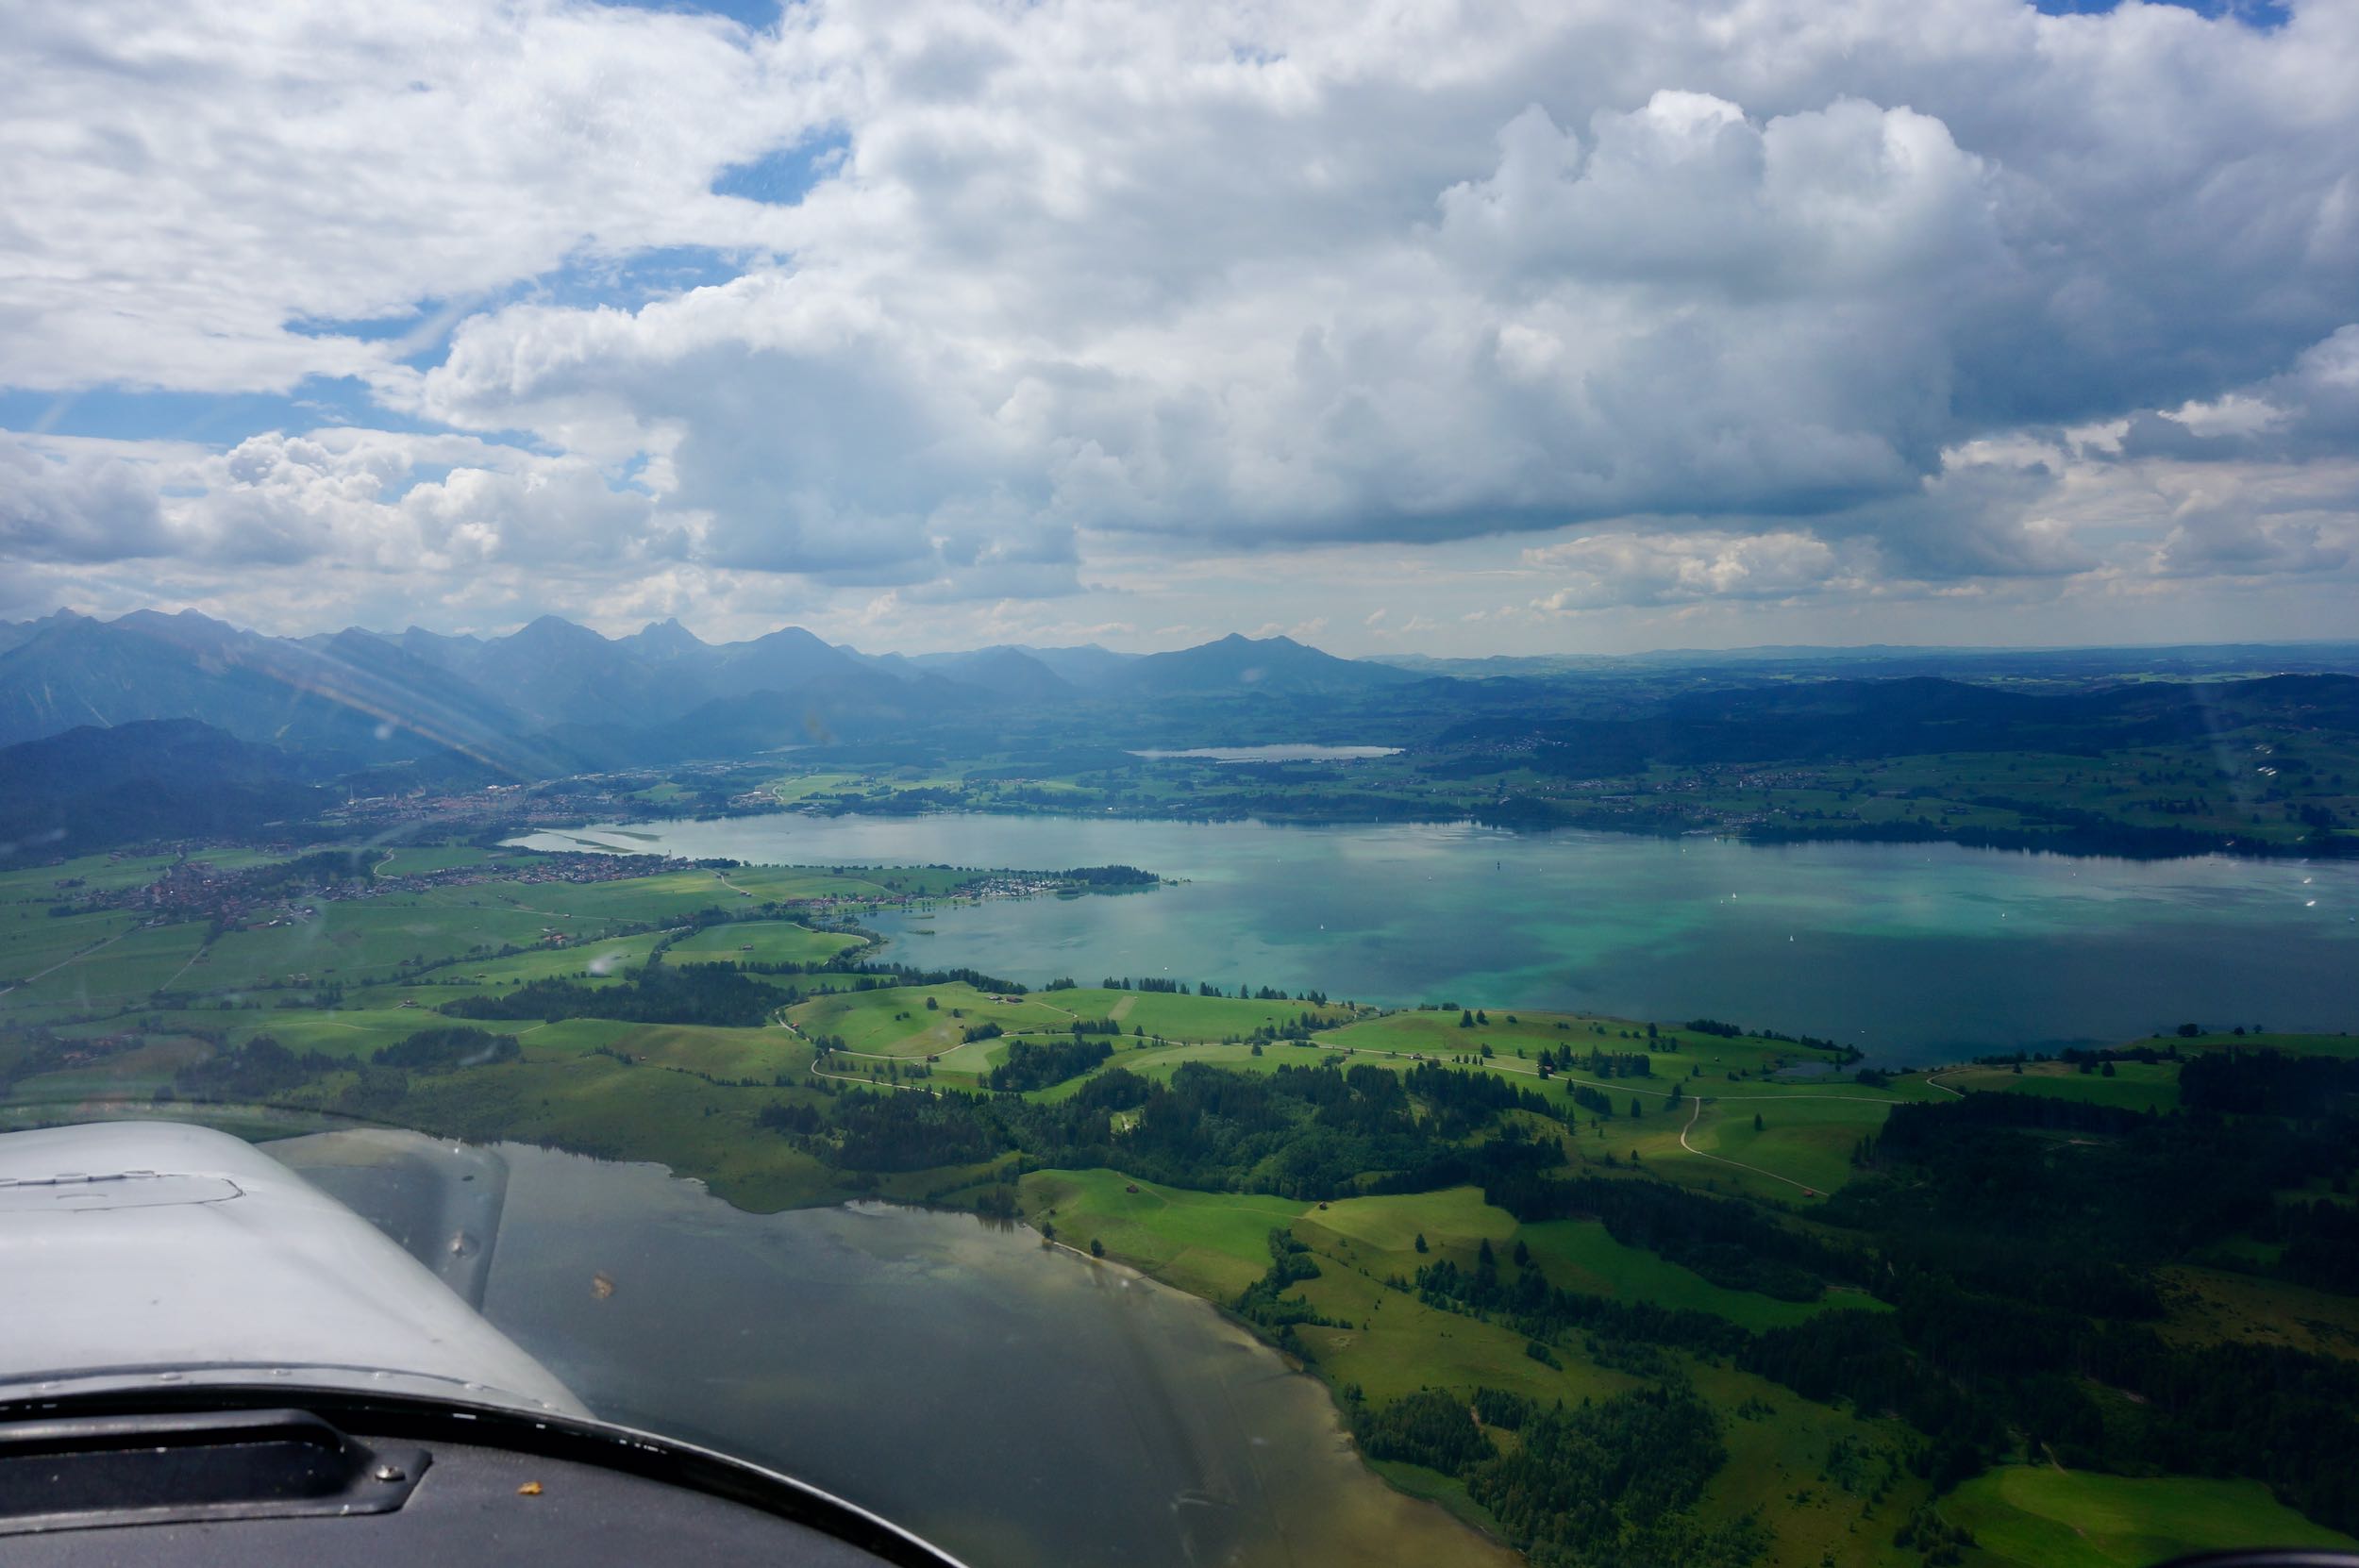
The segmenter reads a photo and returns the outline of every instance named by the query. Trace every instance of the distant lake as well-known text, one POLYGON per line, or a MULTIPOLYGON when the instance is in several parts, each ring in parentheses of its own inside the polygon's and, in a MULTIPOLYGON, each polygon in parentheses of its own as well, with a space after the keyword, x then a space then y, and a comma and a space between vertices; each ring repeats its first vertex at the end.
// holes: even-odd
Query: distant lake
MULTIPOLYGON (((1136 975, 1323 992, 1338 999, 1589 1009, 1657 1021, 1702 1016, 1856 1043, 1880 1060, 1905 1061, 2128 1037, 2186 1022, 2332 1031, 2359 1027, 2359 863, 2206 858, 2143 862, 1921 844, 1824 843, 1777 846, 1573 832, 1522 835, 1466 824, 1312 826, 948 813, 913 818, 781 816, 628 825, 578 830, 617 849, 803 864, 904 863, 1047 869, 1121 861, 1188 881, 1136 897, 1031 900, 939 909, 914 928, 898 913, 869 918, 887 936, 917 928, 934 934, 895 955, 931 967, 968 965, 1027 983, 1136 975)), ((550 849, 578 849, 576 834, 543 834, 523 842, 550 849)))
POLYGON ((1399 754, 1398 747, 1281 743, 1237 747, 1202 747, 1180 750, 1134 750, 1129 755, 1150 759, 1195 759, 1225 763, 1269 761, 1361 760, 1399 754))
POLYGON ((462 1174, 507 1174, 481 1310, 603 1417, 750 1458, 882 1513, 982 1568, 1062 1565, 1512 1568, 1515 1560, 1430 1505, 1397 1494, 1360 1464, 1325 1390, 1200 1301, 1113 1266, 1043 1248, 1029 1228, 987 1226, 973 1215, 873 1205, 755 1215, 653 1165, 616 1163, 515 1144, 456 1152, 420 1135, 368 1132, 289 1140, 270 1151, 396 1234, 410 1213, 448 1207, 432 1187, 438 1156, 462 1174))

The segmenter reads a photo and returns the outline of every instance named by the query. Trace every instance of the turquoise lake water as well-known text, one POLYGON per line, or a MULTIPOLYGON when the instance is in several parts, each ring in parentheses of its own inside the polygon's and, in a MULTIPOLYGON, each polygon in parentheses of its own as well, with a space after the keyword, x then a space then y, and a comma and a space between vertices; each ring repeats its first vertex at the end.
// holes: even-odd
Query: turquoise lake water
MULTIPOLYGON (((614 848, 778 863, 899 863, 1046 869, 1125 861, 1184 883, 1137 894, 1002 902, 872 918, 900 960, 938 967, 970 965, 1026 983, 1129 975, 1283 988, 1370 1002, 1584 1009, 1660 1021, 1702 1016, 1846 1041, 1892 1062, 2124 1038, 2189 1022, 2317 1030, 2359 1029, 2359 864, 2222 858, 2138 862, 1930 845, 1821 844, 1761 847, 1706 838, 1665 840, 1575 832, 1518 834, 1466 824, 1311 826, 949 813, 915 818, 778 816, 627 825, 638 839, 604 838, 614 848)), ((595 826, 524 842, 559 849, 603 838, 595 826)))

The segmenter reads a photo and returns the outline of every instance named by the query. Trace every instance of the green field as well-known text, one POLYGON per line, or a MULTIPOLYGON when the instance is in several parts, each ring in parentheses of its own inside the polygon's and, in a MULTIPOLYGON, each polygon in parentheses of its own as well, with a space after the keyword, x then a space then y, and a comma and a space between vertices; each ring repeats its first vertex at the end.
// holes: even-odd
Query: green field
MULTIPOLYGON (((667 1025, 629 1026, 600 1020, 566 1020, 565 1024, 600 1024, 612 1033, 595 1043, 622 1052, 635 1062, 679 1070, 727 1082, 749 1081, 767 1085, 778 1075, 809 1069, 811 1051, 783 1028, 742 1029, 667 1025)), ((527 1042, 538 1052, 577 1047, 577 1036, 568 1034, 561 1043, 527 1042)))
POLYGON ((682 962, 719 961, 745 963, 822 963, 864 944, 862 938, 848 933, 815 931, 798 924, 781 921, 750 921, 710 926, 678 940, 668 951, 674 960, 682 962))
POLYGON ((2353 1548, 2353 1539, 2314 1524, 2284 1506, 2259 1481, 2173 1477, 2131 1478, 2033 1465, 1999 1468, 1964 1483, 1939 1505, 1945 1519, 1970 1531, 1980 1550, 1998 1561, 2032 1568, 2143 1568, 2185 1552, 2262 1545, 2353 1548))
POLYGON ((2135 1110, 2171 1111, 2179 1108, 2177 1062, 2142 1063, 2124 1059, 2114 1063, 2114 1076, 2107 1076, 2099 1072, 2081 1073, 2075 1064, 2061 1062, 2028 1062, 2019 1075, 2007 1066, 1982 1066, 1946 1070, 1937 1076, 1940 1083, 1960 1091, 2004 1092, 2042 1094, 2135 1110))
POLYGON ((2217 1268, 2185 1267, 2165 1270, 2158 1276, 2170 1314, 2161 1332, 2178 1343, 2200 1345, 2226 1341, 2283 1345, 2316 1354, 2359 1360, 2359 1299, 2274 1279, 2217 1268))
POLYGON ((527 862, 531 857, 523 852, 488 850, 471 845, 406 845, 387 849, 373 870, 378 877, 415 876, 432 872, 494 865, 515 865, 527 862))
MULTIPOLYGON (((547 917, 502 907, 488 898, 474 902, 455 895, 470 889, 318 903, 314 914, 276 926, 226 932, 209 947, 206 965, 187 977, 188 988, 214 992, 338 980, 349 985, 385 979, 405 963, 452 959, 506 946, 527 947, 541 943, 552 926, 547 917)), ((567 928, 569 938, 591 934, 567 928)))
POLYGON ((1853 1292, 1832 1292, 1816 1303, 1791 1302, 1750 1292, 1723 1288, 1653 1253, 1614 1241, 1599 1222, 1565 1220, 1521 1226, 1514 1234, 1526 1243, 1545 1276, 1557 1287, 1664 1306, 1710 1311, 1755 1331, 1787 1326, 1832 1307, 1882 1307, 1878 1302, 1853 1292))
MULTIPOLYGON (((125 855, 105 854, 82 857, 52 864, 0 871, 0 902, 46 901, 75 893, 59 889, 60 883, 80 882, 83 891, 119 890, 144 886, 181 861, 174 855, 125 855)), ((192 860, 225 871, 273 863, 292 858, 303 851, 241 847, 202 848, 190 857, 192 860)))
POLYGON ((1184 1289, 1220 1300, 1233 1295, 1268 1268, 1267 1232, 1290 1225, 1309 1205, 1264 1195, 1207 1193, 1135 1181, 1117 1172, 1038 1171, 1022 1178, 1022 1202, 1029 1217, 1054 1225, 1060 1238, 1083 1248, 1095 1237, 1113 1254, 1184 1289))
POLYGON ((1884 1098, 1804 1098, 1799 1094, 1706 1096, 1702 1110, 1685 1129, 1687 1143, 1696 1150, 1758 1172, 1719 1167, 1732 1187, 1752 1194, 1759 1185, 1759 1171, 1785 1179, 1759 1195, 1792 1199, 1792 1182, 1821 1193, 1832 1192, 1852 1177, 1851 1153, 1859 1139, 1872 1135, 1882 1124, 1890 1103, 1884 1098))
POLYGON ((470 989, 487 989, 552 978, 572 979, 594 985, 619 979, 627 970, 643 966, 665 933, 656 932, 627 936, 599 937, 540 947, 505 957, 466 959, 430 971, 425 978, 446 985, 461 984, 470 989))
POLYGON ((87 949, 129 931, 140 923, 137 915, 127 911, 95 910, 63 916, 50 916, 48 900, 0 905, 0 964, 7 972, 3 983, 26 981, 71 959, 87 949))
MULTIPOLYGON (((258 1035, 268 1035, 290 1048, 316 1050, 329 1056, 360 1060, 422 1030, 451 1026, 453 1021, 422 1008, 340 1009, 334 1011, 263 1009, 232 1013, 224 1019, 233 1042, 241 1044, 258 1035)), ((494 1021, 470 1025, 497 1033, 518 1034, 532 1026, 528 1023, 494 1021)))
POLYGON ((1344 1010, 1337 1006, 1321 1009, 1300 1002, 1263 1002, 1165 993, 1134 992, 1092 987, 1041 993, 1040 999, 1078 1017, 1114 1020, 1128 1035, 1143 1028, 1147 1038, 1205 1043, 1246 1037, 1262 1027, 1276 1028, 1299 1019, 1306 1011, 1334 1017, 1344 1010))
POLYGON ((961 1045, 964 1029, 991 1021, 1005 1029, 1056 1031, 1069 1027, 1072 1016, 1061 1009, 1029 998, 995 1002, 964 982, 931 986, 889 988, 813 997, 789 1009, 788 1020, 806 1037, 821 1034, 842 1038, 844 1050, 867 1055, 911 1059, 943 1055, 961 1045))
POLYGON ((2319 1034, 2250 1032, 2242 1037, 2217 1030, 2191 1039, 2173 1036, 2158 1036, 2127 1043, 2125 1049, 2144 1047, 2163 1052, 2234 1049, 2273 1049, 2284 1053, 2345 1058, 2359 1057, 2359 1036, 2349 1032, 2319 1034))
POLYGON ((21 1009, 44 1009, 56 1013, 84 1014, 111 1011, 141 1002, 188 971, 198 955, 206 928, 196 924, 136 927, 64 961, 39 978, 20 985, 5 998, 11 1012, 21 1009))
MULTIPOLYGON (((1462 1009, 1403 1009, 1333 1032, 1332 1038, 1369 1047, 1446 1055, 1475 1052, 1487 1043, 1496 1052, 1514 1058, 1518 1047, 1535 1058, 1543 1046, 1564 1048, 1692 1056, 1698 1041, 1711 1040, 1713 1045, 1764 1043, 1726 1043, 1661 1026, 1650 1039, 1646 1024, 1597 1015, 1552 1012, 1487 1012, 1488 1021, 1470 1028, 1461 1026, 1462 1009)), ((1797 1059, 1815 1055, 1791 1046, 1781 1048, 1797 1059)))

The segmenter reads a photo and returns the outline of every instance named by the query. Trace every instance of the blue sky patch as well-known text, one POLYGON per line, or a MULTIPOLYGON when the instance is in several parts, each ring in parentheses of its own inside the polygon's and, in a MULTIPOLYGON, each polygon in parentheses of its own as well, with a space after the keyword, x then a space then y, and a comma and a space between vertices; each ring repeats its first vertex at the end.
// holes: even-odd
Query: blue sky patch
POLYGON ((520 282, 481 305, 481 310, 526 303, 588 309, 604 307, 630 309, 697 288, 725 284, 745 272, 745 257, 711 247, 680 246, 639 251, 624 257, 577 253, 558 269, 520 282))
POLYGON ((430 325, 440 302, 424 301, 410 309, 380 317, 353 319, 298 318, 286 321, 286 329, 302 336, 320 338, 344 338, 373 342, 397 341, 430 325))
MULTIPOLYGON (((258 433, 274 430, 298 433, 341 426, 412 434, 450 434, 451 427, 389 409, 376 402, 366 384, 353 377, 310 377, 290 392, 221 394, 100 387, 66 393, 0 387, 0 429, 46 435, 123 441, 185 442, 225 450, 258 433)), ((546 454, 551 448, 538 438, 521 431, 469 432, 488 442, 546 454)))
POLYGON ((624 8, 669 12, 688 15, 706 14, 725 17, 754 30, 767 29, 777 25, 782 13, 780 0, 599 0, 603 4, 624 8))
MULTIPOLYGON (((2230 17, 2261 31, 2273 31, 2285 25, 2291 19, 2292 0, 2153 0, 2157 4, 2176 6, 2209 18, 2230 17)), ((2037 9, 2050 15, 2094 15, 2117 10, 2123 0, 2033 0, 2037 9)))
POLYGON ((429 431, 441 428, 389 412, 376 404, 365 385, 350 377, 311 377, 288 393, 211 393, 98 387, 69 393, 0 388, 0 427, 50 435, 129 441, 188 442, 224 448, 265 429, 299 431, 343 425, 399 431, 429 431))
POLYGON ((750 162, 727 166, 712 181, 710 188, 714 194, 737 197, 769 205, 795 206, 840 162, 848 147, 848 138, 839 130, 832 130, 791 147, 778 149, 750 162))

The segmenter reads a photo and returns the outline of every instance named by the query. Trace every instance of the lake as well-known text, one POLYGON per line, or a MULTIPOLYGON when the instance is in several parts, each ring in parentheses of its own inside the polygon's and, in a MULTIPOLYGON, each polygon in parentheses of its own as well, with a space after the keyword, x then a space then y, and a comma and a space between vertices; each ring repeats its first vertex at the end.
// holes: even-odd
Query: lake
POLYGON ((1338 999, 1586 1009, 1657 1021, 1703 1016, 1849 1042, 1891 1063, 2125 1038, 2186 1022, 2329 1031, 2359 1026, 2359 863, 2202 858, 2144 862, 1933 845, 1838 843, 1761 846, 1702 837, 1669 840, 1581 832, 1520 834, 1466 824, 1315 826, 948 813, 913 818, 774 816, 649 823, 536 835, 522 842, 560 850, 599 841, 618 850, 803 864, 904 863, 1048 869, 1122 861, 1185 881, 1144 894, 1002 902, 871 916, 899 959, 934 967, 969 965, 1025 983, 1138 976, 1323 992, 1338 999))
POLYGON ((418 1215, 465 1211, 491 1218, 487 1278, 452 1282, 603 1417, 754 1459, 889 1516, 978 1565, 1099 1564, 1136 1568, 1366 1563, 1410 1568, 1511 1568, 1515 1560, 1432 1507, 1395 1493, 1359 1463, 1325 1390, 1201 1302, 1113 1265, 1046 1248, 1029 1227, 987 1227, 977 1216, 873 1205, 755 1216, 654 1165, 615 1163, 516 1144, 462 1150, 413 1134, 367 1130, 272 1143, 270 1151, 419 1251, 418 1215), (466 1177, 463 1200, 442 1192, 466 1177))

